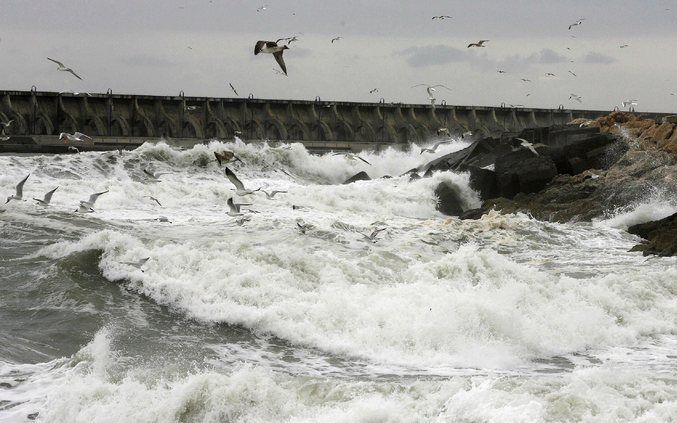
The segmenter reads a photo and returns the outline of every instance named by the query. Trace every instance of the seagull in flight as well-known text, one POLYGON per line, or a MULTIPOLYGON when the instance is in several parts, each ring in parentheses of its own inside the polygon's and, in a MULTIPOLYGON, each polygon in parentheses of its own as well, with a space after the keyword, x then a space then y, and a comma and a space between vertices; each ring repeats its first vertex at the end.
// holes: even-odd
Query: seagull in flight
POLYGON ((332 45, 335 41, 338 41, 342 39, 344 37, 339 36, 338 37, 332 38, 331 41, 332 45))
POLYGON ((57 70, 59 71, 68 72, 70 73, 77 78, 81 80, 83 79, 78 75, 70 68, 66 67, 62 62, 47 57, 47 59, 57 64, 58 65, 57 70))
POLYGON ((362 234, 362 235, 366 240, 371 242, 373 243, 377 242, 377 238, 378 234, 386 229, 386 228, 377 228, 372 231, 370 235, 362 234))
POLYGON ((568 29, 571 30, 573 27, 581 25, 583 20, 585 20, 585 18, 580 18, 574 23, 570 25, 569 25, 568 29))
POLYGON ((481 40, 476 43, 472 43, 468 44, 467 48, 476 47, 487 47, 483 44, 490 41, 491 40, 489 40, 481 40))
POLYGON ((257 13, 262 11, 267 10, 267 5, 263 5, 261 6, 256 9, 257 13))
POLYGON ((154 173, 145 168, 144 167, 143 172, 154 182, 161 182, 159 178, 161 176, 167 174, 165 173, 154 173))
POLYGON ((275 190, 270 193, 264 190, 261 191, 264 192, 266 194, 267 198, 272 200, 276 194, 283 193, 287 193, 287 191, 275 190))
POLYGON ((573 71, 569 70, 568 73, 569 73, 575 77, 577 77, 577 76, 573 71))
POLYGON ((549 76, 556 77, 556 75, 554 73, 548 72, 544 74, 546 75, 544 76, 549 76))
POLYGON ((8 197, 5 203, 6 204, 10 202, 12 200, 22 200, 23 198, 23 187, 28 178, 29 178, 30 174, 28 174, 24 179, 17 184, 15 190, 15 194, 8 197))
POLYGON ((521 78, 521 81, 524 82, 533 82, 529 79, 525 78, 521 78))
POLYGON ((1 128, 0 129, 0 141, 6 141, 10 139, 10 137, 6 135, 4 126, 1 128))
POLYGON ((68 141, 75 141, 79 142, 92 141, 94 140, 89 136, 79 132, 76 132, 73 134, 62 132, 61 134, 60 132, 59 140, 65 139, 68 141))
POLYGON ((12 119, 6 122, 0 122, 0 127, 1 125, 3 130, 9 128, 12 124, 14 121, 14 119, 12 119))
POLYGON ((433 15, 432 20, 439 19, 439 20, 450 19, 452 18, 452 16, 446 15, 437 15, 439 16, 434 16, 433 15))
POLYGON ((433 107, 435 106, 435 98, 433 92, 435 92, 437 87, 441 87, 447 89, 448 91, 452 91, 450 88, 442 84, 431 85, 425 84, 417 84, 411 87, 412 88, 413 88, 421 86, 425 86, 428 94, 428 99, 433 107))
POLYGON ((87 201, 80 201, 80 205, 88 208, 92 208, 94 204, 100 195, 110 192, 107 190, 102 192, 91 194, 87 201))
POLYGON ((44 206, 48 206, 54 193, 59 187, 57 187, 52 190, 46 193, 43 199, 41 200, 42 199, 32 198, 40 204, 44 206))
POLYGON ((297 227, 302 234, 306 234, 306 232, 307 230, 312 228, 312 225, 304 223, 301 219, 296 222, 297 226, 297 227))
POLYGON ((134 262, 122 262, 122 264, 124 264, 138 268, 142 271, 140 272, 144 272, 144 270, 140 268, 147 263, 149 261, 150 257, 146 257, 134 262))
POLYGON ((619 46, 621 49, 629 47, 629 46, 628 44, 624 44, 619 46))
POLYGON ((232 90, 235 94, 236 96, 240 96, 239 95, 232 83, 229 83, 229 85, 232 90))
POLYGON ((284 39, 279 39, 276 41, 257 41, 254 50, 254 54, 257 55, 260 53, 267 53, 272 54, 282 70, 286 76, 287 74, 286 66, 283 58, 283 51, 290 48, 286 45, 280 46, 279 47, 278 42, 284 39))
POLYGON ((533 145, 533 144, 522 138, 514 138, 519 141, 520 141, 520 146, 526 148, 530 150, 534 155, 539 156, 539 154, 535 149, 533 145))
POLYGON ((635 106, 638 104, 638 100, 627 100, 622 102, 621 104, 623 108, 626 108, 630 106, 635 106))
POLYGON ((355 160, 359 160, 369 165, 371 165, 371 163, 370 163, 358 155, 348 152, 336 152, 331 155, 337 156, 338 155, 342 155, 347 159, 355 161, 355 160))
POLYGON ((379 90, 378 88, 374 88, 370 90, 369 93, 372 94, 378 92, 379 90))
POLYGON ((500 69, 496 71, 498 72, 497 73, 501 74, 505 74, 508 73, 504 70, 500 69))
POLYGON ((451 143, 453 141, 443 141, 435 143, 431 148, 422 148, 420 152, 420 154, 423 154, 425 152, 435 153, 438 147, 442 145, 451 143))
POLYGON ((573 93, 571 93, 569 98, 570 100, 574 100, 580 103, 582 103, 582 99, 581 96, 577 95, 573 93))
POLYGON ((229 180, 236 188, 236 194, 241 196, 251 194, 261 189, 260 186, 257 190, 252 190, 246 189, 241 181, 237 177, 234 172, 233 172, 227 167, 225 167, 225 172, 226 176, 229 180))
POLYGON ((239 161, 239 162, 244 164, 244 162, 236 156, 235 155, 232 151, 225 150, 221 152, 213 152, 220 167, 223 163, 227 163, 233 160, 239 161))
POLYGON ((145 196, 145 198, 148 198, 156 203, 161 207, 163 207, 161 203, 160 203, 158 199, 152 196, 145 196))
POLYGON ((240 207, 243 206, 248 206, 252 204, 250 203, 234 203, 233 198, 232 197, 228 198, 227 203, 229 207, 229 211, 227 213, 228 215, 233 217, 238 216, 243 216, 243 213, 240 212, 240 207))

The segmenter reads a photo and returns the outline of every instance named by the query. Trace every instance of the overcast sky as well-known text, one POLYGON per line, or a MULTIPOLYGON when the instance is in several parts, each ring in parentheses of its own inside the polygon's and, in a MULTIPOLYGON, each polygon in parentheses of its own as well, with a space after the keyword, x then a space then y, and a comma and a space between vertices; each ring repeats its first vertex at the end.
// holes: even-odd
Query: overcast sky
POLYGON ((227 0, 2 0, 0 7, 0 89, 28 90, 34 84, 38 90, 104 92, 110 88, 116 93, 176 95, 183 90, 187 96, 234 96, 227 83, 232 83, 243 97, 252 94, 258 98, 343 100, 427 103, 426 90, 414 84, 446 84, 452 91, 438 90, 436 96, 450 104, 495 106, 504 103, 530 107, 610 109, 624 100, 638 99, 637 110, 677 112, 677 0, 637 1, 559 1, 521 0, 513 1, 287 0, 271 1, 227 0), (253 55, 254 42, 292 36, 299 37, 284 54, 289 76, 281 76, 273 70, 278 68, 272 55, 253 55), (83 77, 84 82, 57 70, 47 56, 63 61, 83 77), (489 38, 485 48, 466 48, 468 43, 489 38), (569 99, 571 92, 582 97, 582 105, 569 99), (434 15, 451 15, 452 19, 432 20, 434 15), (580 18, 586 18, 581 25, 567 29, 580 18), (344 38, 332 44, 330 40, 338 35, 344 38))

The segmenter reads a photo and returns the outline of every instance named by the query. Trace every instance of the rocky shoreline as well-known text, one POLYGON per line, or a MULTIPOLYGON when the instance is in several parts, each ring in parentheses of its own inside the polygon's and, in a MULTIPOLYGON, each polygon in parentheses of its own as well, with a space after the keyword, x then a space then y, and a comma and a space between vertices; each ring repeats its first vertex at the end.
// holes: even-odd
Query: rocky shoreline
MULTIPOLYGON (((565 126, 530 129, 517 134, 506 134, 499 139, 487 138, 476 141, 466 149, 443 156, 412 172, 427 175, 440 170, 466 171, 470 173, 471 187, 479 192, 483 203, 480 209, 466 209, 458 193, 458 189, 445 183, 437 187, 438 208, 443 214, 475 219, 494 209, 504 213, 525 212, 541 220, 564 222, 588 221, 630 208, 654 198, 677 198, 677 117, 664 118, 664 122, 659 122, 629 113, 615 112, 595 120, 576 120, 565 126), (530 142, 537 154, 522 146, 520 139, 530 142)), ((677 219, 674 215, 661 220, 631 227, 629 232, 646 238, 647 242, 632 249, 646 254, 677 255, 677 219)))

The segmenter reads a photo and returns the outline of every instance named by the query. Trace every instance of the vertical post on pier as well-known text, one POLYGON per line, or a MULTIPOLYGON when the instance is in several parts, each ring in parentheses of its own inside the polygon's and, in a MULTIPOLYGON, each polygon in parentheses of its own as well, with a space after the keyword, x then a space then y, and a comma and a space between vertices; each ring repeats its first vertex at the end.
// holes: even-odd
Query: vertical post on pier
POLYGON ((322 107, 320 104, 322 99, 318 96, 316 96, 315 101, 319 110, 318 113, 318 121, 316 126, 317 128, 316 138, 318 141, 322 138, 321 135, 321 127, 322 107))
POLYGON ((32 99, 31 117, 30 128, 31 134, 36 134, 36 126, 37 104, 37 99, 36 94, 37 88, 34 84, 31 88, 31 101, 32 99))
POLYGON ((179 137, 182 138, 184 137, 184 124, 186 105, 185 103, 184 92, 182 89, 179 94, 180 100, 181 98, 180 105, 180 119, 179 117, 180 128, 179 137))
POLYGON ((108 136, 112 136, 112 114, 113 110, 112 97, 112 89, 109 88, 107 91, 108 98, 107 103, 107 112, 108 132, 108 136))

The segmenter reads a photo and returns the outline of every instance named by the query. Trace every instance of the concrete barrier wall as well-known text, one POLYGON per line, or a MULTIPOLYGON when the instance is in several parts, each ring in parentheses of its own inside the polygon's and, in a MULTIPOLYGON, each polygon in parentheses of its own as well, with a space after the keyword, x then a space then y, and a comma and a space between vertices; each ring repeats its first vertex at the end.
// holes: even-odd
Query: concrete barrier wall
MULTIPOLYGON (((483 107, 439 105, 433 108, 429 105, 393 103, 367 103, 260 99, 250 98, 219 98, 144 96, 112 94, 75 95, 33 91, 0 91, 0 119, 16 121, 7 130, 7 135, 57 135, 61 132, 81 132, 94 137, 135 138, 227 139, 237 135, 246 139, 292 140, 325 142, 388 143, 420 142, 429 138, 441 128, 448 128, 452 135, 468 131, 488 136, 506 132, 518 132, 526 128, 562 124, 579 117, 596 118, 610 112, 597 110, 537 109, 500 107, 483 107)), ((663 114, 644 114, 659 117, 663 114)))

